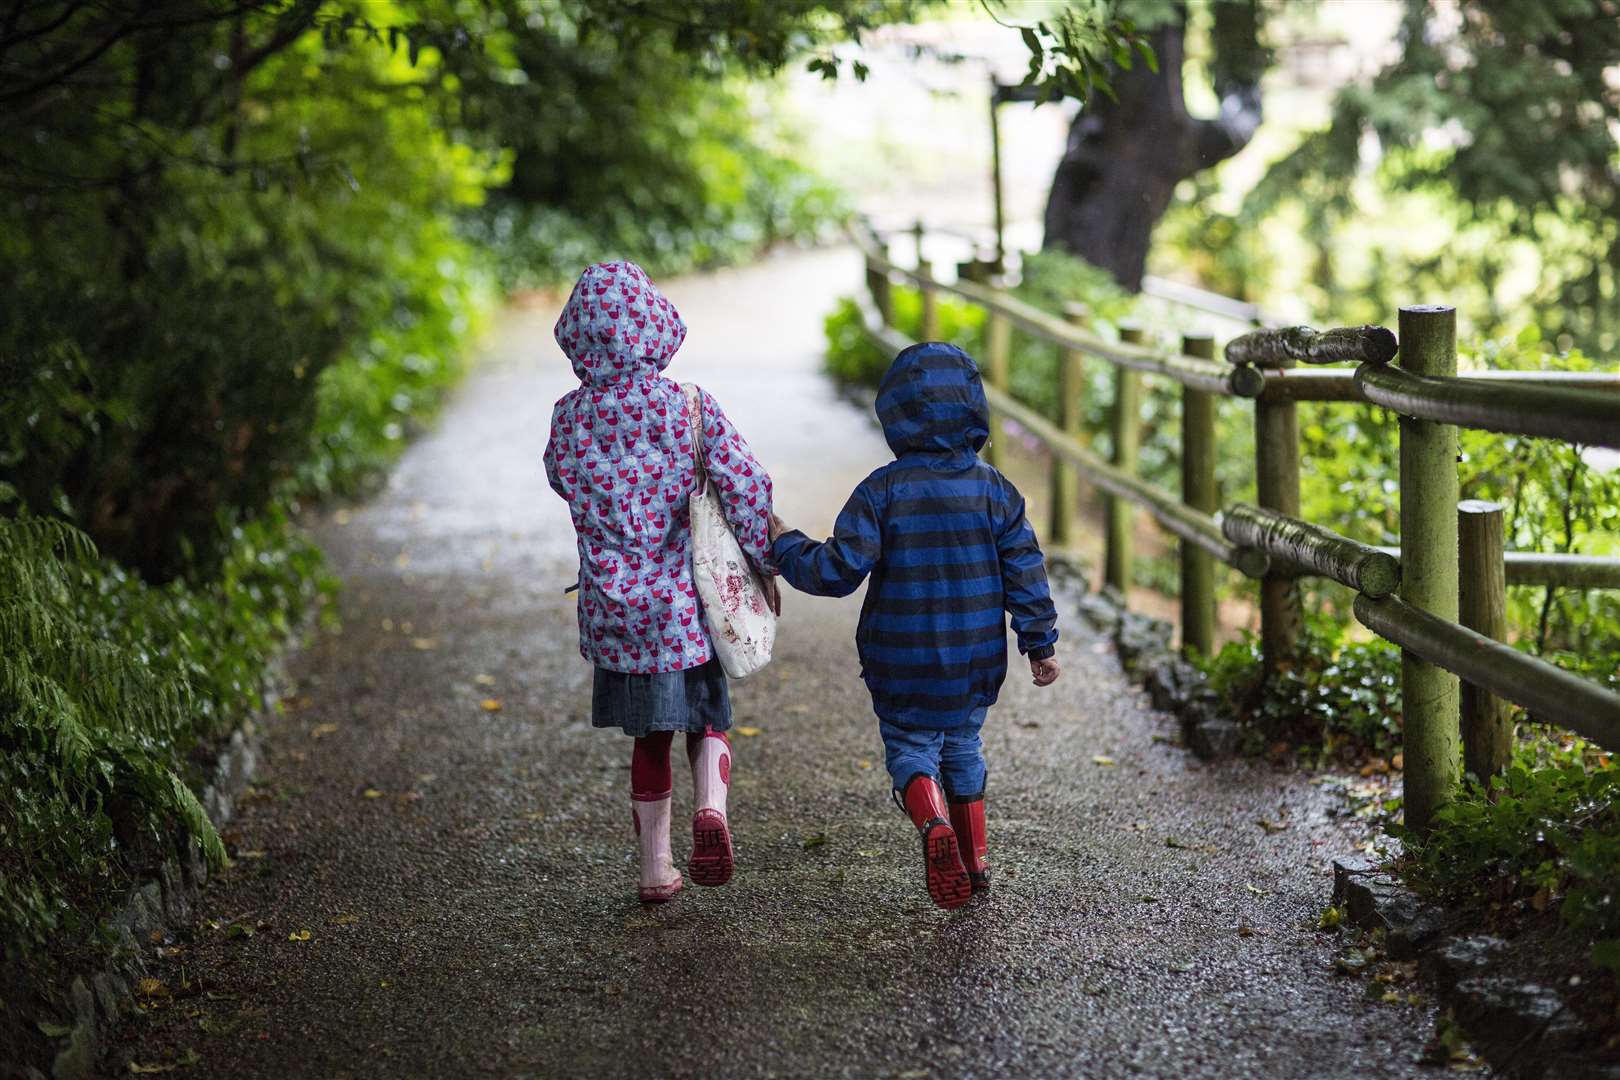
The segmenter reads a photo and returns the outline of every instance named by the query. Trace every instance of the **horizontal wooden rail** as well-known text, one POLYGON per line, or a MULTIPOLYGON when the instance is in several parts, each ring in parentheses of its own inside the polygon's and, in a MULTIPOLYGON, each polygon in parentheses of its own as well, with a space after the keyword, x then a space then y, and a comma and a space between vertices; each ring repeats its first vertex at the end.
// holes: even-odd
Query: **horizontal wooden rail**
POLYGON ((959 296, 1007 319, 1015 327, 1062 348, 1082 351, 1121 366, 1170 378, 1182 384, 1224 396, 1254 397, 1264 388, 1264 375, 1252 367, 1224 365, 1215 361, 1168 353, 1148 347, 1108 340, 1067 323, 1063 319, 991 288, 967 281, 941 283, 918 269, 904 267, 889 260, 883 252, 857 234, 856 238, 871 266, 882 273, 898 275, 920 288, 937 290, 959 296))
POLYGON ((1380 597, 1393 592, 1400 581, 1400 564, 1396 557, 1323 528, 1280 513, 1246 504, 1236 504, 1223 512, 1222 533, 1233 544, 1260 549, 1272 557, 1274 569, 1293 569, 1330 578, 1369 596, 1380 597))
MULTIPOLYGON (((1258 400, 1269 402, 1285 401, 1354 402, 1373 404, 1356 385, 1354 369, 1316 369, 1264 370, 1266 384, 1258 400)), ((1494 369, 1460 372, 1457 378, 1487 385, 1531 385, 1615 393, 1620 394, 1620 373, 1494 369)))
POLYGON ((1359 594, 1353 602, 1356 618, 1371 631, 1476 686, 1526 708, 1537 721, 1565 727, 1611 750, 1620 747, 1620 695, 1486 636, 1412 606, 1393 596, 1375 599, 1359 594))
MULTIPOLYGON (((1510 586, 1549 587, 1563 587, 1579 589, 1620 589, 1620 559, 1572 554, 1510 551, 1504 555, 1506 584, 1510 586)), ((1376 546, 1375 550, 1399 559, 1401 552, 1399 546, 1376 546)))
POLYGON ((1232 340, 1223 351, 1229 363, 1275 368, 1298 362, 1321 364, 1348 362, 1385 364, 1397 354, 1396 335, 1386 327, 1365 325, 1318 331, 1306 325, 1253 331, 1232 340))
POLYGON ((1142 293, 1168 303, 1250 325, 1268 326, 1275 322, 1257 305, 1177 281, 1149 275, 1142 279, 1142 293))
POLYGON ((1363 363, 1355 372, 1355 383, 1366 400, 1407 416, 1488 431, 1560 439, 1595 446, 1620 448, 1620 400, 1611 395, 1557 386, 1528 384, 1514 386, 1511 392, 1500 386, 1466 378, 1419 376, 1396 367, 1363 363))

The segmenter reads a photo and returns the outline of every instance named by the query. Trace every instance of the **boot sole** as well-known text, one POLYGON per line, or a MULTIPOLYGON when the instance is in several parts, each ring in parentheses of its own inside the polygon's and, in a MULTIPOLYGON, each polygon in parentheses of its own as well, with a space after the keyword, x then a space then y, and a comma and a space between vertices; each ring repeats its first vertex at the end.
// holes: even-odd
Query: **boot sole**
POLYGON ((661 904, 673 900, 683 887, 683 880, 678 878, 674 881, 664 886, 644 887, 639 888, 639 897, 641 902, 645 904, 661 904))
POLYGON ((734 867, 734 856, 728 824, 724 816, 715 810, 701 810, 693 818, 693 845, 688 871, 693 881, 700 885, 712 887, 726 884, 731 878, 734 867))
POLYGON ((959 907, 968 902, 972 895, 972 888, 968 874, 962 863, 955 833, 948 825, 942 823, 929 827, 924 837, 927 889, 934 903, 941 908, 949 910, 959 907))

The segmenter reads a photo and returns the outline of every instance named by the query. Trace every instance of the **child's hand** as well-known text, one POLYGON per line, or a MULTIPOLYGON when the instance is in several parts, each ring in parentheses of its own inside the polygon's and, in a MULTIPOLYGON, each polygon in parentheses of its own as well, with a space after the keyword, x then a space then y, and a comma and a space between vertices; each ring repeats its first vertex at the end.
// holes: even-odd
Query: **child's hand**
POLYGON ((774 544, 777 538, 786 532, 790 531, 783 521, 773 511, 769 513, 768 533, 770 541, 774 544))
POLYGON ((1049 686, 1058 680, 1060 673, 1060 667, 1054 656, 1043 659, 1030 659, 1030 665, 1035 685, 1039 687, 1049 686))
POLYGON ((777 578, 769 574, 762 574, 760 580, 763 594, 767 604, 774 615, 779 618, 781 614, 781 596, 777 578))

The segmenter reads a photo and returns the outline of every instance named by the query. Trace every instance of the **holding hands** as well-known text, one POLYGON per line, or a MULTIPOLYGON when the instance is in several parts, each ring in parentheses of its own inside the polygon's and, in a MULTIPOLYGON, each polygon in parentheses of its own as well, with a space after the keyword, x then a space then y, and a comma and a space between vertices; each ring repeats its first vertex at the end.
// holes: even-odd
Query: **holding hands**
POLYGON ((1054 656, 1043 659, 1030 659, 1030 665, 1035 685, 1039 687, 1048 686, 1056 682, 1060 674, 1060 667, 1054 656))

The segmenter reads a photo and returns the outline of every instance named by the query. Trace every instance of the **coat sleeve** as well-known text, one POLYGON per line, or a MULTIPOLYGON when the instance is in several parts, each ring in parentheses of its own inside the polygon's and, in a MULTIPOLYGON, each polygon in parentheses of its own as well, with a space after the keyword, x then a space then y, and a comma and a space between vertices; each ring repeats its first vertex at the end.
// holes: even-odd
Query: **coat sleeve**
POLYGON ((869 484, 862 484, 851 496, 837 518, 833 537, 823 542, 812 541, 802 532, 793 530, 778 537, 773 548, 773 556, 781 574, 795 589, 814 595, 841 597, 852 593, 874 568, 882 554, 882 533, 879 514, 869 484))
POLYGON ((768 473, 755 457, 739 431, 729 420, 713 397, 702 390, 704 429, 704 455, 710 482, 716 486, 724 514, 741 549, 755 565, 771 573, 776 573, 770 558, 769 515, 772 505, 772 484, 768 473))
POLYGON ((1027 519, 1024 499, 1010 481, 998 476, 1002 517, 996 528, 996 540, 1001 569, 1006 609, 1010 615, 1020 652, 1035 660, 1053 656, 1057 637, 1055 607, 1051 598, 1042 554, 1035 534, 1027 519))
POLYGON ((568 452, 560 433, 559 416, 563 408, 560 402, 553 412, 548 441, 543 457, 544 467, 548 481, 553 490, 566 501, 573 503, 577 486, 569 480, 564 460, 568 452))

